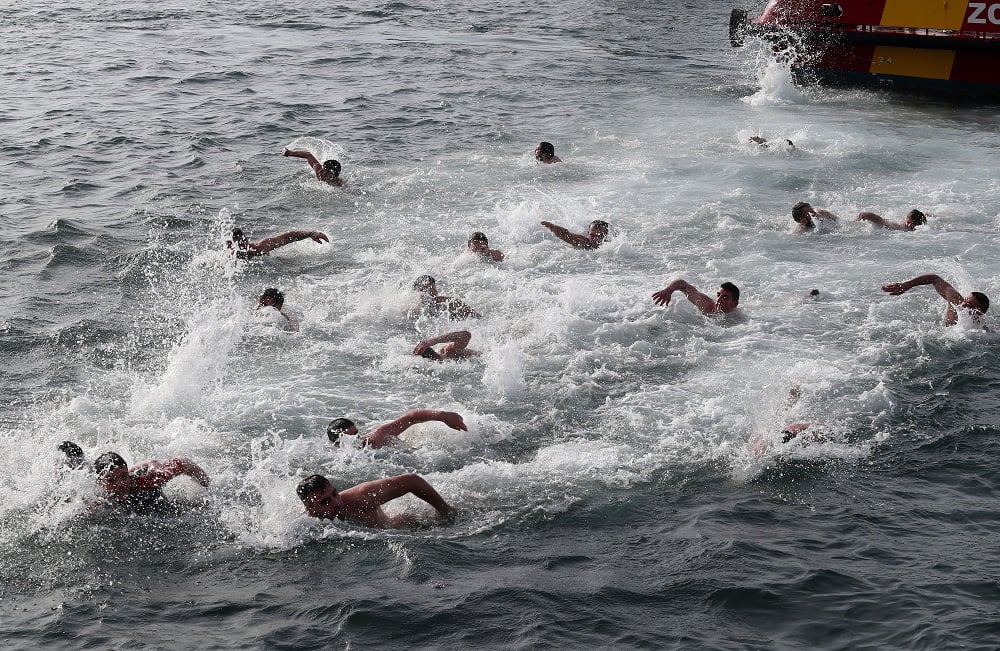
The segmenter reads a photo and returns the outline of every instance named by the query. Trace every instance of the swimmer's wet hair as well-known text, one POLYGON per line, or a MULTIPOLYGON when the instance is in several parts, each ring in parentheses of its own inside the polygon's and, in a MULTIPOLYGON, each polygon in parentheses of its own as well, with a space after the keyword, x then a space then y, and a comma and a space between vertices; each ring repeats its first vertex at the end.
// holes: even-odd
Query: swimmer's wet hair
POLYGON ((915 208, 908 213, 907 217, 912 217, 915 225, 925 225, 927 221, 925 214, 915 208))
POLYGON ((68 440, 62 442, 57 449, 65 454, 69 458, 78 458, 82 459, 84 455, 82 448, 73 442, 68 440))
POLYGON ((112 452, 105 452, 98 457, 94 463, 94 469, 98 476, 102 476, 119 467, 127 467, 125 460, 119 454, 112 452))
POLYGON ((488 245, 488 239, 486 235, 482 232, 473 232, 468 241, 470 244, 474 241, 481 241, 488 245))
POLYGON ((603 229, 604 231, 608 231, 610 227, 607 221, 601 220, 593 220, 589 225, 589 227, 597 227, 603 229))
POLYGON ((540 153, 546 158, 552 158, 555 154, 553 143, 545 141, 539 142, 538 148, 540 149, 540 153))
POLYGON ((272 303, 272 305, 280 310, 283 305, 284 300, 284 296, 282 292, 276 288, 266 288, 260 297, 260 302, 263 302, 265 299, 269 299, 272 303))
POLYGON ((727 290, 732 296, 734 301, 737 302, 739 301, 740 291, 738 287, 734 284, 730 282, 724 282, 719 286, 723 289, 727 290))
POLYGON ((313 474, 300 482, 296 488, 296 492, 299 498, 304 502, 310 494, 317 491, 324 490, 329 486, 332 486, 328 479, 323 475, 313 474))
POLYGON ((350 419, 344 418, 337 418, 329 423, 327 430, 327 435, 331 443, 338 443, 342 434, 355 425, 350 419))
POLYGON ((436 280, 432 276, 424 274, 417 278, 413 285, 413 289, 420 291, 432 285, 436 285, 436 280))
POLYGON ((432 348, 428 347, 420 353, 420 357, 431 360, 436 361, 442 361, 443 357, 432 348))
POLYGON ((989 307, 990 303, 989 298, 984 294, 980 292, 971 292, 971 295, 974 296, 979 304, 981 313, 986 313, 989 307))
POLYGON ((331 158, 330 160, 326 160, 323 164, 323 168, 328 172, 332 174, 333 177, 338 177, 341 172, 342 167, 340 162, 331 158))
POLYGON ((809 216, 805 209, 811 205, 807 202, 801 201, 792 206, 792 217, 795 222, 801 223, 802 219, 809 216))

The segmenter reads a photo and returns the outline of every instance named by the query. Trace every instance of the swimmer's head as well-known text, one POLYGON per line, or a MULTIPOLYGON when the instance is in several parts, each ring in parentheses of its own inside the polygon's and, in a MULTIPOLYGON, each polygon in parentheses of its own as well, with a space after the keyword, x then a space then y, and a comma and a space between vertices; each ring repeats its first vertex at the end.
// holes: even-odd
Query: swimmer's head
POLYGON ((231 244, 236 246, 239 249, 244 249, 248 248, 249 242, 248 238, 244 233, 241 228, 233 228, 231 234, 231 244))
POLYGON ((337 418, 329 423, 327 430, 327 435, 331 443, 338 444, 342 435, 356 435, 358 432, 356 425, 350 419, 344 418, 337 418))
POLYGON ((724 282, 720 284, 720 288, 727 291, 731 296, 734 302, 738 303, 740 296, 740 291, 738 287, 731 282, 724 282))
POLYGON ((128 492, 130 481, 127 464, 121 456, 113 452, 105 452, 94 461, 94 468, 99 482, 107 489, 116 492, 128 492))
POLYGON ((916 209, 912 209, 906 216, 904 223, 908 228, 914 228, 918 226, 927 224, 927 219, 924 213, 916 209))
POLYGON ((332 487, 332 485, 326 477, 318 474, 313 474, 300 482, 296 488, 296 492, 300 499, 305 501, 309 494, 314 492, 324 490, 327 486, 332 487))
POLYGON ((488 239, 486 235, 482 232, 473 232, 468 241, 470 246, 475 242, 482 242, 483 244, 488 245, 488 239))
POLYGON ((807 202, 802 201, 795 204, 792 209, 792 218, 797 223, 807 225, 811 224, 811 219, 810 215, 814 212, 812 206, 807 202))
POLYGON ((118 468, 127 468, 127 465, 123 457, 116 453, 112 452, 105 452, 98 457, 94 463, 94 469, 98 476, 102 477, 108 474, 112 471, 118 468))
POLYGON ((593 220, 588 227, 588 236, 593 240, 595 240, 599 243, 603 241, 608 235, 610 227, 607 221, 601 220, 593 220))
POLYGON ((989 308, 990 302, 987 296, 980 292, 971 292, 971 296, 975 298, 978 304, 976 308, 981 313, 985 314, 989 308))
POLYGON ((536 148, 535 155, 536 160, 543 162, 549 161, 555 156, 554 147, 552 143, 542 140, 536 148))
POLYGON ((84 454, 82 448, 73 442, 69 441, 64 441, 58 446, 58 450, 64 453, 66 457, 65 463, 68 467, 77 468, 83 465, 84 461, 84 454))
POLYGON ((331 158, 330 160, 326 160, 323 164, 323 169, 327 172, 334 178, 339 177, 342 167, 340 162, 331 158))
POLYGON ((438 353, 431 347, 427 347, 420 353, 420 357, 430 360, 435 361, 441 361, 443 360, 442 356, 438 353))
POLYGON ((258 307, 271 306, 279 310, 282 308, 284 300, 284 296, 282 292, 275 288, 266 288, 259 299, 258 307))
POLYGON ((436 280, 432 276, 424 274, 417 278, 413 285, 413 289, 419 292, 426 293, 436 293, 436 280))
POLYGON ((316 474, 308 477, 298 484, 296 492, 303 504, 307 513, 312 517, 332 519, 338 517, 343 506, 342 499, 328 479, 321 475, 316 474))

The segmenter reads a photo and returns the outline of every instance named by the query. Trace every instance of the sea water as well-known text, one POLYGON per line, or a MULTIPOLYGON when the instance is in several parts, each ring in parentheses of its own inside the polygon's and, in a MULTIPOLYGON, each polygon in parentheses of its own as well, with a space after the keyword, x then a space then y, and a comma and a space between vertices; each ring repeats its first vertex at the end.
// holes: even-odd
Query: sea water
MULTIPOLYGON (((879 287, 929 272, 1000 300, 997 106, 868 90, 798 88, 762 44, 728 48, 726 3, 347 3, 325 6, 290 0, 268 4, 96 3, 7 7, 0 22, 3 96, 0 111, 3 408, 0 412, 0 640, 8 648, 317 648, 409 646, 451 648, 994 648, 1000 641, 997 619, 998 340, 969 321, 943 328, 944 301, 929 286, 891 297, 879 287), (301 478, 318 471, 340 487, 405 472, 419 472, 459 511, 455 523, 419 530, 382 531, 306 518, 294 490, 301 478), (98 492, 87 470, 62 471, 59 441, 79 442, 89 461, 111 449, 131 462, 189 456, 213 477, 207 492, 184 478, 167 485, 182 514, 134 516, 93 507, 98 492), (323 433, 329 419, 346 415, 367 431, 417 406, 458 411, 468 432, 433 423, 412 426, 390 449, 332 448, 323 433), (680 277, 712 296, 724 280, 741 287, 740 315, 707 319, 679 294, 663 309, 650 296, 680 277), (461 323, 414 314, 413 281, 424 273, 483 315, 461 323), (257 239, 294 229, 322 231, 331 243, 298 242, 248 262, 229 257, 224 242, 235 225, 257 239), (410 354, 417 341, 460 327, 472 333, 473 362, 438 364, 410 354), (596 251, 574 251, 539 225, 545 219, 582 233, 593 218, 612 223, 610 239, 596 251), (794 235, 789 210, 801 200, 840 216, 831 233, 794 235), (341 160, 345 187, 321 185, 302 160, 281 156, 286 146, 341 160), (278 327, 253 311, 264 287, 281 288, 297 332, 278 327), (913 207, 928 214, 928 225, 911 233, 851 221, 860 210, 899 220, 913 207), (493 266, 462 253, 472 231, 483 231, 507 259, 493 266), (790 422, 820 422, 825 436, 781 443, 781 430, 790 422), (531 153, 540 140, 552 141, 562 164, 539 165, 531 153)), ((389 513, 432 514, 416 499, 388 504, 389 513)))

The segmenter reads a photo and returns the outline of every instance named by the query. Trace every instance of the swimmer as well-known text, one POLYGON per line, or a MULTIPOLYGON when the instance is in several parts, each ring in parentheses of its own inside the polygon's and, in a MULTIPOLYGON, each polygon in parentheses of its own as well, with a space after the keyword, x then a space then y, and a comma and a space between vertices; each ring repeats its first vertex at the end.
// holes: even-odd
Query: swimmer
MULTIPOLYGON (((785 444, 798 437, 808 430, 813 427, 817 427, 821 424, 810 422, 788 423, 782 431, 782 443, 785 444)), ((814 436, 812 438, 819 441, 826 440, 820 429, 813 430, 814 436)))
POLYGON ((293 230, 252 243, 240 228, 233 228, 231 235, 231 240, 227 241, 226 248, 232 250, 238 259, 248 259, 268 254, 273 250, 291 243, 307 239, 311 239, 318 243, 329 242, 328 238, 324 233, 316 231, 309 231, 293 230))
POLYGON ((740 289, 731 282, 725 282, 721 284, 715 301, 684 280, 679 279, 672 282, 665 288, 651 295, 655 304, 662 306, 669 305, 673 292, 681 291, 685 296, 703 315, 710 316, 729 314, 737 309, 739 301, 740 289))
POLYGON ((413 350, 413 354, 436 361, 453 360, 460 360, 479 355, 478 351, 467 349, 472 334, 468 331, 462 330, 447 333, 420 341, 413 350), (442 343, 448 344, 437 352, 432 346, 442 343))
POLYGON ((963 297, 954 287, 937 275, 933 274, 926 274, 901 283, 891 283, 880 288, 891 295, 900 295, 916 286, 932 284, 939 294, 948 304, 944 316, 944 325, 949 326, 955 325, 958 321, 957 308, 967 311, 975 323, 979 324, 981 316, 987 312, 990 302, 987 296, 980 292, 971 292, 967 297, 963 297))
POLYGON ((77 469, 83 467, 86 462, 82 448, 78 445, 71 441, 64 441, 59 445, 57 449, 65 454, 64 466, 69 469, 77 469))
POLYGON ((592 250, 597 248, 604 242, 608 235, 609 231, 609 225, 606 221, 600 220, 593 220, 588 227, 588 231, 586 235, 576 234, 571 232, 565 228, 552 223, 548 221, 542 221, 540 224, 548 229, 556 236, 576 248, 588 250, 592 250))
POLYGON ((911 231, 915 230, 917 226, 925 225, 927 221, 925 214, 917 209, 912 209, 906 216, 902 223, 889 221, 876 214, 868 212, 862 212, 856 217, 854 221, 866 221, 890 230, 907 231, 911 231))
POLYGON ((111 501, 131 510, 147 509, 165 501, 161 488, 167 482, 180 475, 187 475, 204 487, 208 487, 210 482, 209 476, 198 465, 186 458, 173 458, 163 462, 149 460, 129 468, 121 456, 113 452, 106 452, 98 457, 94 464, 98 485, 104 489, 111 501))
POLYGON ((259 298, 257 309, 263 313, 268 313, 280 317, 278 320, 282 322, 284 328, 294 331, 298 331, 298 326, 283 310, 284 296, 282 292, 275 288, 266 288, 259 298))
MULTIPOLYGON (((429 409, 411 409, 398 418, 388 423, 381 425, 371 432, 359 437, 362 446, 373 448, 381 448, 393 442, 411 426, 420 423, 435 421, 443 423, 453 430, 462 431, 469 431, 461 415, 455 412, 429 409)), ((352 420, 345 418, 337 418, 329 423, 327 430, 327 435, 331 443, 336 446, 340 445, 341 435, 353 436, 358 435, 358 429, 352 420)))
POLYGON ((384 528, 397 528, 421 525, 421 519, 403 514, 390 517, 381 507, 392 500, 411 494, 425 502, 435 509, 440 520, 445 521, 453 514, 452 508, 428 482, 418 475, 410 473, 363 483, 338 492, 326 477, 317 474, 311 475, 298 484, 296 492, 309 516, 324 519, 348 519, 369 527, 384 528))
MULTIPOLYGON (((765 138, 761 136, 751 136, 748 141, 758 144, 763 149, 769 148, 769 141, 765 138)), ((783 143, 787 145, 790 150, 795 150, 795 146, 793 142, 789 139, 783 139, 783 143)))
POLYGON ((808 202, 797 202, 792 209, 792 219, 796 222, 797 226, 794 232, 800 234, 813 231, 818 226, 824 226, 828 221, 832 224, 836 223, 837 217, 825 209, 814 209, 808 202), (812 221, 815 217, 816 222, 812 221))
POLYGON ((344 182, 340 177, 342 167, 340 162, 334 159, 326 160, 321 164, 312 153, 304 150, 290 150, 286 148, 282 154, 287 157, 293 157, 305 159, 314 171, 317 179, 321 181, 337 187, 343 186, 344 182))
POLYGON ((449 296, 439 295, 436 285, 436 281, 432 276, 422 275, 413 283, 413 289, 418 292, 420 300, 420 312, 432 316, 436 316, 447 310, 450 320, 463 320, 469 318, 480 318, 479 313, 459 299, 449 296))
POLYGON ((467 244, 467 250, 476 255, 482 260, 494 262, 502 262, 504 259, 504 254, 500 251, 496 249, 490 249, 487 236, 481 232, 474 232, 470 237, 467 244))
MULTIPOLYGON (((804 442, 825 442, 829 441, 828 436, 824 432, 822 423, 806 422, 801 422, 797 423, 789 423, 781 430, 781 444, 784 445, 794 440, 798 440, 804 442)), ((760 457, 768 450, 768 442, 756 434, 752 439, 754 456, 760 457)))
POLYGON ((553 143, 542 141, 536 148, 534 154, 536 160, 546 164, 563 162, 559 157, 555 155, 553 143))

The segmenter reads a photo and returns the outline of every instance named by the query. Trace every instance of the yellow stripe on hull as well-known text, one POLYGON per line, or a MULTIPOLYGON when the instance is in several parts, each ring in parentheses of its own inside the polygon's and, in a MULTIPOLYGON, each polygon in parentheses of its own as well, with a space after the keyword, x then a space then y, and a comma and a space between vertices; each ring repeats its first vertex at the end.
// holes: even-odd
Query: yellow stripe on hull
POLYGON ((899 47, 877 46, 874 52, 869 72, 878 74, 907 76, 931 79, 950 79, 955 56, 955 50, 935 50, 899 47))
POLYGON ((911 0, 886 0, 881 20, 881 26, 904 27, 923 29, 960 30, 963 24, 968 5, 968 0, 937 0, 918 2, 911 0))

